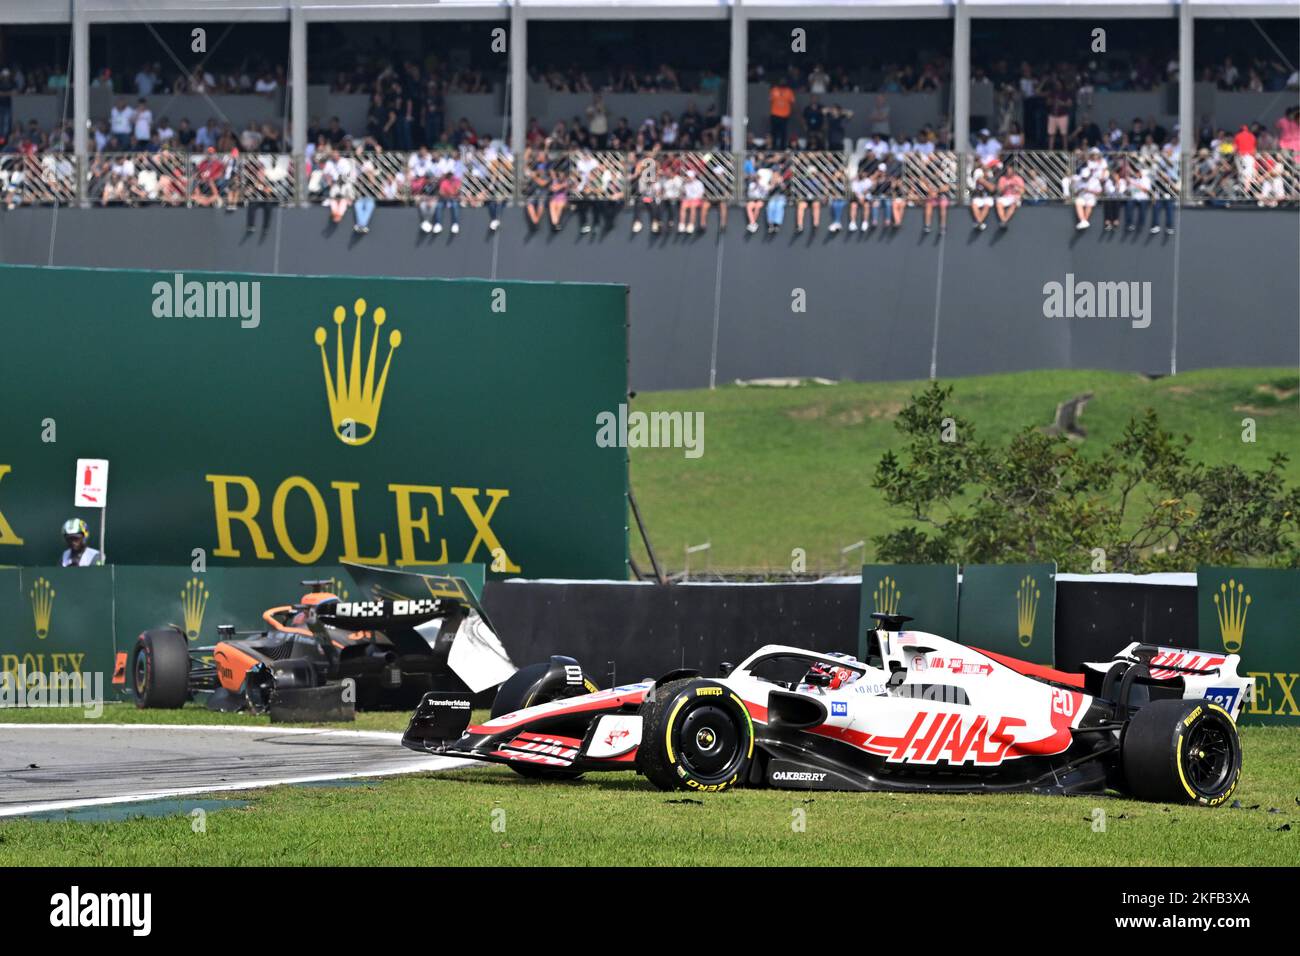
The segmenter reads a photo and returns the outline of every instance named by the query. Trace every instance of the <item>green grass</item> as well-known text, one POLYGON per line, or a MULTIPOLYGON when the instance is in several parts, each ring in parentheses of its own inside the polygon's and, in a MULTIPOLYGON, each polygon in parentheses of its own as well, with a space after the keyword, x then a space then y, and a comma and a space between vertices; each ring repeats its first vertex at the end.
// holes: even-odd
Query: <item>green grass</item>
MULTIPOLYGON (((880 456, 898 443, 893 418, 923 381, 772 388, 725 386, 716 390, 642 393, 631 403, 636 411, 704 411, 704 455, 688 460, 680 449, 632 449, 631 482, 661 561, 672 570, 683 567, 685 546, 710 541, 712 567, 790 570, 792 548, 805 549, 809 571, 834 571, 840 567, 840 549, 852 543, 870 539, 900 524, 902 516, 887 509, 870 482, 880 456)), ((1276 451, 1291 454, 1291 484, 1300 480, 1300 401, 1294 368, 1205 370, 1153 381, 1134 374, 1087 371, 1043 371, 954 380, 954 412, 972 422, 981 437, 1002 442, 1025 425, 1050 425, 1058 402, 1087 391, 1095 393, 1081 420, 1088 433, 1083 450, 1107 445, 1119 437, 1130 416, 1152 406, 1168 431, 1193 436, 1192 455, 1209 463, 1236 462, 1247 468, 1263 467, 1276 451), (1256 420, 1257 441, 1243 443, 1241 420, 1249 416, 1256 420)), ((644 563, 644 550, 634 533, 633 555, 644 563)))
MULTIPOLYGON (((189 815, 110 822, 0 820, 0 866, 35 865, 708 865, 1169 865, 1173 866, 1294 865, 1300 860, 1300 780, 1300 729, 1243 727, 1244 770, 1237 796, 1243 808, 1210 810, 1099 797, 967 796, 825 793, 742 790, 707 796, 660 793, 632 773, 597 775, 566 783, 528 781, 501 766, 387 779, 346 787, 281 787, 224 796, 250 801, 247 806, 207 813, 205 832, 194 833, 189 815), (1093 830, 1096 809, 1105 813, 1105 832, 1093 830)), ((358 727, 398 729, 405 714, 368 714, 358 727)), ((178 722, 205 722, 211 714, 194 708, 169 713, 178 722)), ((32 719, 76 720, 78 712, 28 711, 32 719)), ((104 719, 132 719, 117 706, 104 719)))

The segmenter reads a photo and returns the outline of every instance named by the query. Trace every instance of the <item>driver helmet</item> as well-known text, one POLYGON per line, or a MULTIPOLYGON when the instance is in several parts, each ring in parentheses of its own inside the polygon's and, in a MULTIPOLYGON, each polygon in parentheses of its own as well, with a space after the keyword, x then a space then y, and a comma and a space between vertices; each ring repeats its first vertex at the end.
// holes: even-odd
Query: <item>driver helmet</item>
POLYGON ((64 523, 62 531, 64 536, 80 535, 84 537, 88 537, 88 528, 84 520, 77 518, 71 518, 64 523))
POLYGON ((831 690, 836 690, 853 682, 858 675, 854 671, 847 667, 830 665, 819 662, 814 662, 809 669, 809 674, 826 674, 830 676, 830 683, 826 686, 831 690))

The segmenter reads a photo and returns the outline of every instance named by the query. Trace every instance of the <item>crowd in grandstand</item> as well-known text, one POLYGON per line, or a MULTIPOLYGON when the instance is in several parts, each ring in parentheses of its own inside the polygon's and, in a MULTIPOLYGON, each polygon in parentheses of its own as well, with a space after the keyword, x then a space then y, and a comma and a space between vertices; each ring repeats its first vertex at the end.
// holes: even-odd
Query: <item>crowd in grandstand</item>
MULTIPOLYGON (((91 202, 266 206, 297 195, 290 151, 305 158, 303 194, 327 207, 336 224, 351 214, 356 232, 367 232, 376 203, 404 201, 416 207, 423 233, 459 232, 461 206, 486 206, 493 231, 500 226, 502 201, 519 197, 529 226, 560 230, 572 216, 583 233, 611 225, 615 211, 630 206, 633 231, 693 233, 726 226, 728 202, 740 197, 747 232, 779 231, 789 216, 796 232, 828 225, 830 232, 899 229, 909 207, 923 209, 923 229, 944 228, 957 193, 969 198, 973 228, 1007 227, 1021 203, 1049 197, 1074 204, 1076 229, 1089 229, 1098 206, 1103 230, 1133 230, 1171 228, 1182 142, 1189 144, 1193 193, 1204 200, 1274 205, 1292 198, 1284 181, 1300 149, 1300 107, 1275 122, 1222 130, 1206 115, 1190 137, 1153 115, 1101 124, 1093 119, 1098 91, 1148 91, 1177 78, 1177 57, 1116 55, 1080 61, 977 61, 972 80, 994 106, 966 146, 975 158, 958 184, 951 126, 941 117, 911 133, 892 115, 889 94, 943 92, 951 79, 951 62, 941 55, 920 55, 910 62, 750 66, 749 80, 767 85, 768 109, 749 123, 743 169, 733 169, 731 116, 722 109, 723 77, 715 70, 624 64, 597 70, 572 65, 537 68, 531 78, 552 90, 585 94, 589 101, 575 116, 546 123, 530 117, 520 169, 501 139, 505 129, 477 130, 469 119, 448 114, 448 94, 488 92, 503 76, 431 58, 330 70, 333 92, 368 95, 364 124, 348 130, 338 118, 311 118, 301 151, 288 142, 284 125, 285 68, 260 58, 223 69, 166 69, 157 61, 118 74, 101 67, 91 85, 114 92, 110 113, 93 121, 87 179, 91 202), (182 93, 240 93, 273 99, 279 121, 242 124, 157 115, 154 105, 182 93), (638 92, 698 93, 684 108, 637 118, 611 112, 605 94, 638 92), (1023 150, 1052 150, 1067 158, 1056 168, 1026 161, 1023 150), (875 93, 848 102, 847 93, 875 93)), ((59 183, 75 180, 70 121, 48 127, 12 116, 12 94, 66 89, 67 76, 56 67, 0 66, 0 157, 28 156, 29 165, 0 164, 0 186, 10 207, 36 179, 49 185, 46 197, 57 197, 59 183)), ((1198 76, 1226 90, 1266 92, 1298 88, 1296 70, 1263 57, 1239 64, 1227 55, 1198 76)))

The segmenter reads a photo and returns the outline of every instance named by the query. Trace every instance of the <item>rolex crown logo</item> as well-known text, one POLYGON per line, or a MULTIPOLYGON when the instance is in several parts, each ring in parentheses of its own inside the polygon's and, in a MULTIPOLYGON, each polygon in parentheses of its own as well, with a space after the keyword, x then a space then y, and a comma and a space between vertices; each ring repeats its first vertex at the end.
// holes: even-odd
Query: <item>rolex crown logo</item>
POLYGON ((1032 643, 1041 591, 1032 576, 1027 575, 1022 580, 1016 594, 1017 608, 1017 634, 1019 642, 1022 646, 1027 647, 1032 643))
POLYGON ((363 372, 363 318, 367 307, 364 299, 357 299, 354 304, 355 320, 350 357, 345 355, 344 330, 347 314, 343 306, 336 307, 333 314, 336 330, 335 367, 332 375, 326 345, 328 336, 325 327, 316 327, 314 339, 320 351, 334 435, 347 445, 363 445, 374 436, 393 352, 401 343, 401 332, 393 329, 388 336, 388 351, 377 383, 375 375, 381 328, 386 320, 386 311, 381 307, 373 311, 373 330, 363 372))
POLYGON ((897 614, 901 598, 901 592, 895 580, 889 575, 885 575, 878 583, 872 594, 875 613, 897 614))
POLYGON ((42 577, 36 579, 31 590, 30 595, 34 618, 36 637, 42 641, 49 635, 53 603, 56 593, 48 580, 42 577))
POLYGON ((192 641, 197 639, 200 633, 207 602, 210 595, 201 581, 197 578, 193 578, 185 584, 181 594, 181 601, 185 633, 188 640, 192 641))
POLYGON ((1252 601, 1251 595, 1245 593, 1244 585, 1231 578, 1227 584, 1220 584, 1219 593, 1213 596, 1217 614, 1220 633, 1224 648, 1230 653, 1238 653, 1242 646, 1247 614, 1252 601))

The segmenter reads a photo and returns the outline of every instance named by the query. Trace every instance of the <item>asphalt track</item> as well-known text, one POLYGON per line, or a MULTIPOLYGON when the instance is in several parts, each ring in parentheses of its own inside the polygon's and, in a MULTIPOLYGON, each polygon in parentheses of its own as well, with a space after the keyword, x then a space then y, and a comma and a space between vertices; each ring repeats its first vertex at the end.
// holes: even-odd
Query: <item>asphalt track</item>
POLYGON ((469 761, 415 754, 400 747, 400 734, 373 731, 225 726, 101 724, 0 724, 0 817, 288 784, 435 771, 469 765, 469 761))

